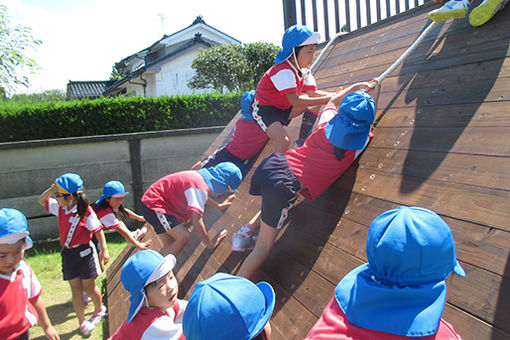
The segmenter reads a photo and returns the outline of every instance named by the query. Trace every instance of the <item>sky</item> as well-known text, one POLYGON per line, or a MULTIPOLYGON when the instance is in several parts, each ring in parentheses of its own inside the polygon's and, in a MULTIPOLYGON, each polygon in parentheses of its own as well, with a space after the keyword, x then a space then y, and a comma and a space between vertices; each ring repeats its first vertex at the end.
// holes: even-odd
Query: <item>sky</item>
POLYGON ((31 87, 21 89, 16 93, 39 93, 46 90, 57 89, 65 90, 68 81, 108 80, 113 64, 124 58, 153 44, 165 34, 171 34, 190 25, 199 14, 207 24, 245 43, 260 42, 270 42, 280 46, 284 30, 282 0, 276 0, 144 0, 0 0, 7 7, 11 23, 31 27, 34 38, 41 40, 42 44, 34 51, 29 52, 41 69, 35 74, 29 76, 31 87))

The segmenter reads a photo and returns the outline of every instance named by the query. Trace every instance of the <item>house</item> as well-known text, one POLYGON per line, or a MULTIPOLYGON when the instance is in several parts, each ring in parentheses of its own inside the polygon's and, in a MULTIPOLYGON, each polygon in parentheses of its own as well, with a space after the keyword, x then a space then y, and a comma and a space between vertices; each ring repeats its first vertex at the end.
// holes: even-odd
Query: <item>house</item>
POLYGON ((127 57, 115 64, 116 68, 125 77, 116 81, 69 81, 67 88, 67 99, 81 99, 85 93, 85 89, 95 89, 97 92, 88 92, 92 95, 86 98, 94 98, 102 95, 108 97, 122 95, 129 95, 149 97, 177 95, 182 95, 206 92, 210 90, 200 90, 190 89, 187 85, 195 73, 191 66, 195 56, 212 46, 217 46, 227 43, 241 43, 240 41, 224 33, 205 23, 202 16, 198 16, 191 25, 170 35, 165 35, 150 46, 127 57), (101 82, 104 89, 98 88, 101 82), (102 91, 98 96, 97 91, 102 91))
POLYGON ((101 97, 104 93, 107 88, 113 85, 116 82, 111 80, 103 81, 72 81, 70 80, 67 85, 66 96, 66 100, 77 99, 83 99, 87 98, 92 99, 101 97))

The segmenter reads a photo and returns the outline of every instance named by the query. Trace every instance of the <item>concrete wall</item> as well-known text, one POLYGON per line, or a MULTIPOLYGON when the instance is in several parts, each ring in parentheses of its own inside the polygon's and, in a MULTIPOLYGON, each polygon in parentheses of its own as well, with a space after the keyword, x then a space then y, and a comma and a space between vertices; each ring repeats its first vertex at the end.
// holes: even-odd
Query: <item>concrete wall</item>
POLYGON ((208 128, 90 137, 70 138, 50 140, 8 143, 0 143, 0 208, 17 208, 28 217, 31 236, 35 239, 58 237, 57 223, 56 218, 47 214, 37 202, 38 197, 61 173, 72 172, 80 174, 84 180, 85 192, 92 203, 100 196, 103 185, 108 181, 114 179, 121 181, 130 193, 125 199, 125 206, 139 211, 139 200, 148 186, 161 177, 172 172, 188 169, 197 161, 221 131, 221 127, 208 128))

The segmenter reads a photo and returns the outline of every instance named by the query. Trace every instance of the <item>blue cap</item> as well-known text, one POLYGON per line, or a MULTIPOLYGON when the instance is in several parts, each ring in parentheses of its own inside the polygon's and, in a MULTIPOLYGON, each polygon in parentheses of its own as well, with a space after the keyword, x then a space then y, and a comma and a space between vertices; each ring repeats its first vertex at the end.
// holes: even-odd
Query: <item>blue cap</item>
POLYGON ((57 178, 55 182, 61 188, 66 191, 70 194, 74 194, 75 193, 83 188, 83 181, 79 175, 74 173, 65 173, 57 178))
POLYGON ((95 203, 96 205, 106 198, 113 197, 123 197, 125 196, 129 193, 125 191, 125 187, 124 186, 120 181, 112 180, 111 180, 104 185, 103 189, 103 193, 95 203))
POLYGON ((243 117, 243 119, 249 121, 253 121, 252 110, 252 106, 254 99, 255 90, 251 90, 253 91, 247 91, 243 93, 241 100, 241 113, 243 117))
POLYGON ((183 333, 187 340, 219 340, 227 339, 246 340, 254 338, 261 332, 271 317, 275 302, 275 294, 271 284, 264 282, 260 282, 256 285, 247 279, 224 273, 218 273, 197 284, 190 297, 183 318, 183 333))
POLYGON ((25 238, 25 245, 24 249, 28 249, 32 247, 33 243, 29 236, 29 232, 27 228, 27 220, 25 216, 19 211, 15 209, 7 208, 2 208, 0 211, 0 244, 13 244, 24 238, 25 238))
POLYGON ((242 175, 240 169, 234 163, 230 162, 222 162, 213 167, 200 169, 198 171, 202 176, 211 190, 217 194, 221 194, 225 192, 230 188, 235 191, 238 192, 236 189, 240 184, 242 180, 242 175))
POLYGON ((275 61, 275 65, 279 64, 288 59, 291 55, 296 47, 301 46, 313 44, 318 44, 320 39, 320 35, 318 32, 314 32, 306 26, 302 25, 293 25, 286 30, 283 37, 282 42, 282 48, 277 54, 275 61))
POLYGON ((127 320, 128 324, 140 309, 146 299, 144 287, 165 275, 173 269, 176 263, 176 259, 174 255, 170 254, 164 257, 159 253, 153 250, 141 250, 130 257, 123 265, 121 273, 121 281, 125 288, 131 295, 129 299, 130 305, 127 320))
POLYGON ((325 133, 328 140, 337 147, 346 150, 361 150, 365 146, 375 114, 375 105, 374 101, 370 95, 362 91, 358 91, 346 95, 339 106, 338 113, 328 123, 325 129, 325 133))
POLYGON ((368 264, 360 266, 349 273, 340 281, 335 290, 335 297, 350 322, 360 327, 403 336, 428 336, 436 333, 446 300, 446 279, 452 272, 462 277, 466 275, 456 258, 455 245, 450 228, 437 214, 425 208, 413 207, 399 207, 381 214, 370 224, 366 245, 368 264))

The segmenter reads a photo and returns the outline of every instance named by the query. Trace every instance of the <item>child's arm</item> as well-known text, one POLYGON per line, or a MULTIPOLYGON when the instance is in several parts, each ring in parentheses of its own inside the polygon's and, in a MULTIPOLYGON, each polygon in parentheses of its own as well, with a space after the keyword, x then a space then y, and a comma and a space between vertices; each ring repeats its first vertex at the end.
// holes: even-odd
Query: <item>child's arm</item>
POLYGON ((224 210, 229 207, 232 203, 233 199, 235 198, 235 194, 231 194, 221 203, 219 203, 214 200, 210 197, 207 198, 206 204, 218 208, 216 209, 224 210))
POLYGON ((335 94, 334 92, 330 92, 319 90, 314 90, 312 91, 306 91, 307 95, 311 97, 317 97, 326 96, 330 96, 330 97, 334 95, 335 94))
POLYGON ((316 97, 310 97, 309 95, 305 94, 298 96, 297 92, 295 92, 286 94, 286 98, 293 107, 307 107, 326 104, 331 98, 333 94, 329 94, 316 97))
POLYGON ((55 183, 51 183, 53 184, 48 188, 40 195, 38 199, 38 203, 43 206, 45 206, 47 199, 53 194, 57 192, 57 188, 55 183))
POLYGON ((109 253, 107 247, 106 240, 102 229, 100 229, 100 230, 94 233, 101 247, 101 251, 99 255, 102 260, 103 262, 104 260, 104 264, 107 264, 109 260, 109 253))
POLYGON ((192 212, 192 222, 194 229, 200 238, 207 248, 211 249, 215 249, 219 244, 223 240, 227 234, 227 231, 224 229, 220 232, 216 238, 215 243, 210 239, 207 233, 203 219, 201 215, 195 212, 192 212))
POLYGON ((349 86, 342 89, 334 95, 328 103, 327 106, 334 105, 337 110, 339 106, 345 96, 350 93, 353 92, 360 90, 371 90, 372 88, 370 83, 368 82, 361 82, 349 86))
POLYGON ((123 236, 126 240, 129 243, 138 248, 142 250, 144 249, 148 249, 152 242, 152 240, 147 240, 147 241, 143 243, 138 241, 134 238, 132 234, 125 225, 125 224, 121 222, 119 226, 119 227, 116 228, 117 232, 123 236))
POLYGON ((127 214, 127 217, 133 219, 137 220, 141 222, 146 222, 145 218, 142 216, 135 213, 129 209, 125 208, 124 208, 127 214))
POLYGON ((39 296, 34 300, 30 301, 36 311, 37 312, 40 326, 42 327, 45 333, 47 338, 51 340, 61 340, 56 330, 54 329, 48 316, 43 302, 41 296, 39 296))

